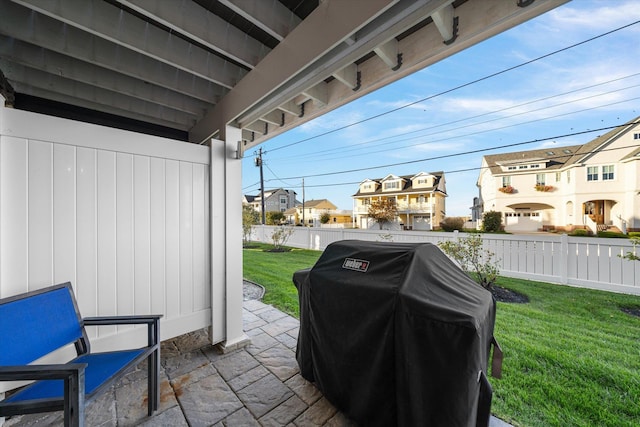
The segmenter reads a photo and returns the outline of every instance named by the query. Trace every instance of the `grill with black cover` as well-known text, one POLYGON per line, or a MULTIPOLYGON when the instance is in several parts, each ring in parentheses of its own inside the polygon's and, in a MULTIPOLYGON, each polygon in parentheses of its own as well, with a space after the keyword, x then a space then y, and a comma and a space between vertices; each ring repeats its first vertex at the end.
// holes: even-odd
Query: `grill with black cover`
POLYGON ((299 292, 300 310, 300 329, 296 357, 303 377, 313 382, 334 405, 355 421, 365 426, 462 426, 489 425, 491 390, 486 375, 494 328, 496 305, 491 293, 477 284, 433 244, 353 241, 340 241, 329 245, 313 267, 294 273, 293 280, 299 292))

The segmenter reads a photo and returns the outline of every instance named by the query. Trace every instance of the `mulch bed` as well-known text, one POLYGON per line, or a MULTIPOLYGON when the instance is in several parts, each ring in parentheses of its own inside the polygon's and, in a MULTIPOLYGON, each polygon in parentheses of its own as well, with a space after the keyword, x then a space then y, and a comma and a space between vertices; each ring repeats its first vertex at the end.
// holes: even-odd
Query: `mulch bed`
POLYGON ((503 287, 493 285, 491 291, 496 301, 510 303, 528 303, 529 300, 527 296, 503 287))
POLYGON ((620 310, 630 315, 635 316, 640 318, 640 308, 636 307, 621 307, 620 310))

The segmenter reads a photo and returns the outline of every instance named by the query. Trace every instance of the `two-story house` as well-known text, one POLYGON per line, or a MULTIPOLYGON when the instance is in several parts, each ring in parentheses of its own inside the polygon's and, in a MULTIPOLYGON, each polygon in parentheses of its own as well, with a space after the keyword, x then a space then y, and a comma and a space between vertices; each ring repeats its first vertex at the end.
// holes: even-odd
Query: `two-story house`
MULTIPOLYGON (((278 188, 264 191, 265 207, 265 212, 285 212, 286 210, 295 206, 300 203, 296 199, 296 195, 295 191, 281 188, 278 188)), ((257 212, 261 212, 262 208, 262 200, 260 192, 259 194, 254 196, 246 195, 243 197, 245 202, 253 207, 257 212)))
POLYGON ((396 205, 398 216, 392 228, 399 228, 419 230, 430 230, 438 226, 446 215, 445 200, 447 196, 445 184, 444 172, 435 172, 429 173, 421 172, 414 175, 400 176, 391 174, 381 179, 367 179, 361 182, 357 193, 353 195, 354 203, 353 211, 356 225, 360 228, 367 228, 378 227, 368 216, 368 211, 372 201, 383 199, 392 200, 396 205))
POLYGON ((576 228, 583 228, 594 232, 606 229, 625 231, 640 230, 640 116, 585 144, 508 153, 484 156, 477 184, 481 198, 476 206, 483 211, 501 211, 506 231, 530 231, 556 229, 571 231, 576 228))
POLYGON ((331 213, 336 211, 337 207, 327 199, 321 199, 317 200, 309 200, 290 209, 285 212, 287 222, 291 224, 300 224, 308 226, 320 226, 321 222, 320 217, 325 213, 331 213))

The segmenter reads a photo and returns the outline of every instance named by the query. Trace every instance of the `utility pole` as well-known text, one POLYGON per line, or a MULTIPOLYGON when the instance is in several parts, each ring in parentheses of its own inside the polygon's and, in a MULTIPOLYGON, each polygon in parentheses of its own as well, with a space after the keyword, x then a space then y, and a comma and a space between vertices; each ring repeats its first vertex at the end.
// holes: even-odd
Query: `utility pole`
POLYGON ((256 167, 260 167, 260 177, 261 211, 261 221, 262 225, 266 224, 265 202, 264 195, 264 188, 263 171, 262 148, 260 148, 258 153, 258 157, 256 157, 255 162, 256 167))
POLYGON ((305 195, 304 178, 302 178, 302 225, 305 226, 306 226, 305 221, 305 195))

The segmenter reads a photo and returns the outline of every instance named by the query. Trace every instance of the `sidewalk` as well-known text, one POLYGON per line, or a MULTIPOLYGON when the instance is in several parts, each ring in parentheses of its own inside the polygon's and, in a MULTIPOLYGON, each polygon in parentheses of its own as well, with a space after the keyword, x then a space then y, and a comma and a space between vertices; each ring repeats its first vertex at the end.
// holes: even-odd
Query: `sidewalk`
MULTIPOLYGON (((103 427, 112 426, 293 426, 301 427, 314 426, 356 426, 330 404, 315 387, 300 376, 295 355, 299 321, 257 300, 245 300, 243 312, 245 330, 252 340, 251 345, 227 354, 219 354, 207 341, 206 330, 193 332, 162 343, 162 360, 160 409, 153 417, 146 417, 146 368, 142 366, 126 375, 123 380, 89 404, 86 410, 86 425, 103 427)), ((62 426, 62 414, 57 412, 13 417, 5 422, 5 427, 26 426, 62 426)), ((491 427, 510 426, 493 417, 491 427)))

